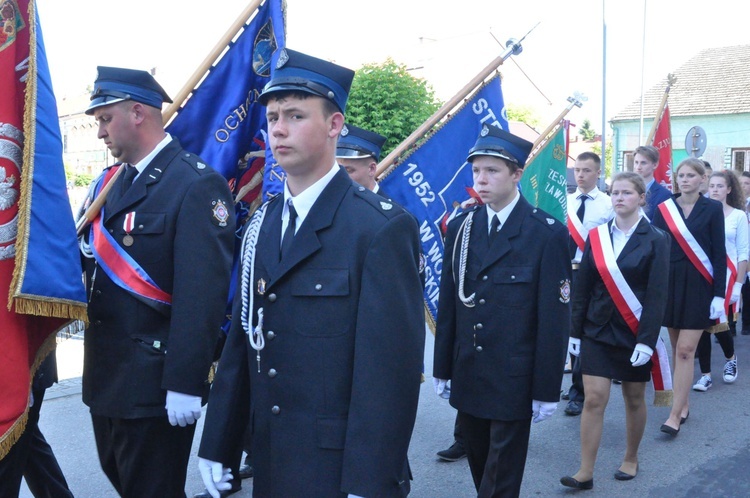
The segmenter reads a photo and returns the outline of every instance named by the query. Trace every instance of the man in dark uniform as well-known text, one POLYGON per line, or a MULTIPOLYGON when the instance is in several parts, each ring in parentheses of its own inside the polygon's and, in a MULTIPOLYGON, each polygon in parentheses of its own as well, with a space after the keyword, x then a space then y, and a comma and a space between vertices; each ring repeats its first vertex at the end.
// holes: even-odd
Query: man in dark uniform
POLYGON ((255 497, 405 497, 410 489, 407 451, 416 415, 425 335, 419 267, 419 233, 413 217, 397 205, 354 183, 335 160, 336 143, 344 122, 344 111, 353 71, 288 49, 281 51, 275 74, 259 98, 267 107, 268 133, 273 154, 287 174, 284 192, 260 208, 248 224, 243 241, 240 276, 233 321, 212 390, 199 452, 201 473, 209 491, 218 498, 217 488, 226 489, 233 441, 242 434, 249 416, 251 422, 254 476, 253 491, 255 497))
MULTIPOLYGON (((124 170, 116 179, 98 218, 94 220, 82 245, 85 255, 94 257, 86 261, 89 298, 89 327, 86 331, 82 397, 90 410, 101 466, 117 491, 124 497, 182 497, 196 419, 200 418, 202 398, 208 395, 208 375, 218 331, 223 319, 230 279, 234 236, 234 220, 231 194, 225 180, 193 154, 186 151, 162 127, 161 105, 170 98, 148 72, 100 66, 87 113, 97 118, 99 135, 124 170)), ((99 181, 111 178, 111 168, 99 181)))
POLYGON ((551 416, 558 402, 568 340, 568 327, 559 326, 570 322, 570 284, 571 272, 567 228, 544 212, 531 206, 519 193, 517 187, 532 144, 493 126, 485 126, 466 160, 472 163, 474 188, 484 204, 451 221, 447 232, 437 320, 433 378, 438 395, 444 395, 447 380, 451 380, 450 402, 458 411, 472 477, 480 497, 518 496, 525 465, 531 421, 538 422, 551 416))
POLYGON ((383 197, 388 198, 379 186, 375 179, 377 165, 382 147, 386 140, 384 136, 346 123, 341 131, 336 152, 336 160, 347 172, 352 180, 383 197))
POLYGON ((659 150, 652 146, 638 146, 634 152, 634 171, 642 177, 646 185, 646 205, 643 210, 649 220, 653 220, 656 207, 661 203, 671 197, 670 191, 654 179, 654 172, 659 162, 660 155, 659 150))

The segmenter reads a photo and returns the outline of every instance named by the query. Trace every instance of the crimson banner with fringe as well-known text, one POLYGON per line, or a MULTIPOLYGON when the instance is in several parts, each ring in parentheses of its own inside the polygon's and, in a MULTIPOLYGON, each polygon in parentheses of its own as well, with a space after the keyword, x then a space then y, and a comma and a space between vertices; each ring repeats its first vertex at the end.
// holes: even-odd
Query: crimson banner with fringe
POLYGON ((86 305, 72 212, 67 194, 57 111, 34 1, 26 0, 0 0, 1 27, 0 40, 0 298, 6 298, 0 310, 0 460, 6 455, 23 431, 26 423, 32 376, 44 358, 55 347, 55 333, 74 319, 85 319, 86 305))

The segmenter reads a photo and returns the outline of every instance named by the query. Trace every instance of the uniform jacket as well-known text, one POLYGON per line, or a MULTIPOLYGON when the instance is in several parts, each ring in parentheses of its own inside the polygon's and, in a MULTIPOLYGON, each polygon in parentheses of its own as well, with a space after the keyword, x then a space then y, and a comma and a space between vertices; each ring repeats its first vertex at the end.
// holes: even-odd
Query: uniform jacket
POLYGON ((457 296, 461 239, 455 240, 466 215, 461 215, 449 224, 446 238, 439 300, 434 359, 433 377, 452 380, 450 404, 459 410, 479 418, 508 421, 530 419, 532 400, 558 402, 570 326, 570 288, 571 270, 567 228, 542 211, 533 207, 522 197, 514 207, 491 247, 488 243, 487 217, 483 207, 474 210, 466 269, 465 296, 476 293, 474 307, 466 307, 457 296))
MULTIPOLYGON (((646 218, 642 218, 617 258, 617 264, 625 279, 643 307, 637 337, 632 332, 616 307, 596 267, 589 241, 587 241, 584 254, 576 281, 576 290, 573 297, 573 324, 571 336, 577 339, 584 335, 599 342, 632 350, 638 342, 644 344, 655 350, 666 306, 669 275, 669 255, 670 238, 668 234, 649 224, 646 218)), ((611 229, 613 220, 606 225, 611 229)))
POLYGON ((645 213, 649 220, 653 221, 656 213, 656 207, 661 203, 668 199, 672 196, 671 192, 657 181, 655 179, 648 191, 647 190, 646 201, 647 203, 645 213))
MULTIPOLYGON (((89 284, 89 327, 86 331, 84 344, 83 401, 90 407, 92 414, 118 418, 135 418, 165 415, 166 390, 200 396, 208 393, 207 379, 218 331, 224 316, 230 277, 234 239, 234 222, 232 198, 224 178, 201 162, 198 157, 183 150, 174 138, 151 162, 121 197, 121 175, 115 182, 105 205, 104 226, 120 244, 125 234, 123 226, 126 214, 135 211, 135 227, 132 231, 133 245, 124 248, 144 269, 161 289, 172 295, 172 308, 158 310, 115 284, 100 267, 96 269, 93 284, 89 284), (215 215, 214 209, 220 199, 230 214, 223 223, 215 215)), ((92 281, 93 260, 86 260, 88 283, 92 281)))
MULTIPOLYGON (((706 253, 713 268, 713 296, 724 298, 726 289, 726 244, 725 240, 723 207, 720 202, 700 195, 687 219, 683 217, 685 224, 701 247, 706 253)), ((688 258, 686 254, 676 241, 672 241, 670 261, 675 262, 688 258)), ((655 226, 669 233, 666 222, 657 209, 652 219, 655 226)), ((675 201, 678 211, 682 216, 682 208, 675 201)), ((678 193, 675 198, 680 197, 678 193)), ((674 237, 670 233, 670 238, 674 237)))
MULTIPOLYGON (((416 415, 422 365, 425 333, 422 295, 419 274, 419 234, 413 217, 397 205, 353 183, 341 168, 322 192, 296 233, 290 252, 279 262, 282 203, 280 196, 269 203, 258 238, 253 279, 248 290, 254 294, 253 325, 260 306, 264 311, 265 348, 260 352, 260 365, 238 318, 233 321, 211 393, 199 456, 230 465, 234 441, 242 436, 249 412, 254 470, 254 496, 266 498, 299 496, 328 498, 351 493, 368 497, 406 496, 410 488, 407 451, 416 415)), ((232 316, 241 317, 242 299, 238 290, 232 316)))

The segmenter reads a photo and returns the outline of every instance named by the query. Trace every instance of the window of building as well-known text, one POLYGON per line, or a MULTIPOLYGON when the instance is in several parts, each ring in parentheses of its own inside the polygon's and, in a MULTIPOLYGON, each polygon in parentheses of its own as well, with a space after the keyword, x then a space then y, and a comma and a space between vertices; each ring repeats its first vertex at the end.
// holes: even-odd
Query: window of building
POLYGON ((633 172, 634 168, 634 155, 633 151, 624 151, 622 154, 623 161, 622 162, 623 167, 622 170, 623 171, 633 172))
POLYGON ((736 171, 741 172, 746 171, 750 171, 750 148, 746 148, 742 149, 732 149, 732 168, 736 171))

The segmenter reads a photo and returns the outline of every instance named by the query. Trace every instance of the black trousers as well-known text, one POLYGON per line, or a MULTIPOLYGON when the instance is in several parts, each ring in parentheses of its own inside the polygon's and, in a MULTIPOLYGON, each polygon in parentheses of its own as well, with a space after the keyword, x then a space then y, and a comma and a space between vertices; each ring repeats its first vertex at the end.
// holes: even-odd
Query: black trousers
POLYGON ((742 330, 750 330, 750 279, 746 278, 743 284, 741 292, 743 306, 741 311, 742 323, 742 330))
POLYGON ((162 417, 131 419, 119 419, 92 415, 93 427, 100 463, 105 474, 122 498, 185 498, 185 485, 187 469, 196 424, 185 427, 174 427, 169 424, 166 414, 162 417))
POLYGON ((38 426, 39 416, 46 389, 33 390, 34 403, 29 409, 28 419, 25 431, 7 455, 0 462, 0 497, 17 497, 20 491, 21 479, 25 478, 28 486, 35 498, 72 498, 73 496, 52 450, 38 426))
POLYGON ((478 498, 512 498, 519 497, 526 461, 530 431, 531 417, 526 420, 516 421, 505 421, 482 419, 459 411, 459 417, 464 439, 464 446, 477 493, 478 498))

